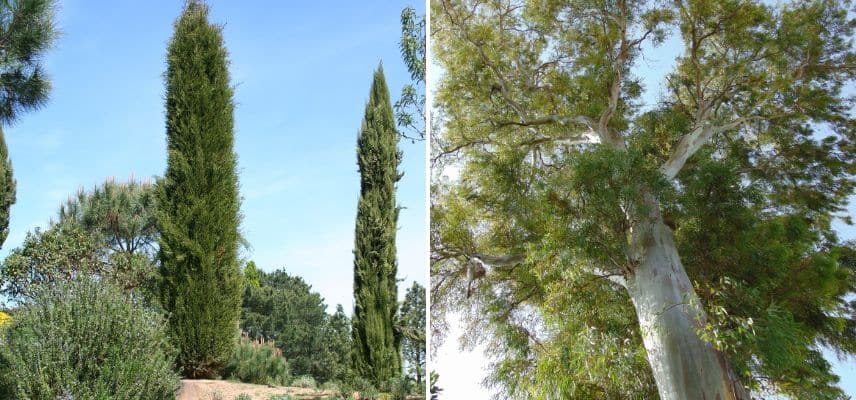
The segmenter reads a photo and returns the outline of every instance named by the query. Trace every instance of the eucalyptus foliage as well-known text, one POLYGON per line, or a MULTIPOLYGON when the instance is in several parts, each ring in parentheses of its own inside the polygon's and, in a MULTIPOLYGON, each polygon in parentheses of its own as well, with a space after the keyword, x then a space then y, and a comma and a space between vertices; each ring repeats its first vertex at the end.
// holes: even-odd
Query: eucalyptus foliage
POLYGON ((844 90, 856 73, 850 1, 787 2, 775 5, 761 1, 435 0, 432 5, 433 52, 442 69, 435 98, 439 117, 433 151, 432 222, 432 329, 442 337, 449 312, 464 316, 467 344, 486 343, 494 364, 486 383, 511 398, 657 398, 658 391, 633 300, 623 286, 638 273, 638 231, 652 223, 667 225, 692 286, 682 307, 700 308, 696 333, 724 362, 733 381, 759 395, 776 394, 799 399, 845 399, 821 350, 824 345, 844 355, 856 355, 853 244, 840 242, 831 226, 836 217, 849 222, 845 207, 856 183, 856 125, 852 113, 853 100, 844 90), (659 84, 633 74, 651 50, 671 37, 683 46, 655 104, 642 104, 641 95, 659 84))
POLYGON ((419 16, 412 7, 406 7, 401 14, 401 36, 399 44, 402 58, 411 76, 411 83, 405 84, 401 92, 399 99, 395 102, 394 107, 397 125, 402 129, 402 136, 412 140, 425 139, 425 121, 426 117, 425 106, 426 54, 425 36, 426 24, 425 15, 419 16), (403 131, 409 131, 416 134, 411 136, 403 131))

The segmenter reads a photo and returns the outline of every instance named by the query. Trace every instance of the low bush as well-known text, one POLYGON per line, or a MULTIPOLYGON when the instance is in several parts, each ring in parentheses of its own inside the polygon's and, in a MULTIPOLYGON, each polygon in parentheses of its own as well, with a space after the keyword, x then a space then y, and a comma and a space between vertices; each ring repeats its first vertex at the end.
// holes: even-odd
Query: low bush
POLYGON ((389 379, 386 384, 385 391, 389 392, 392 400, 405 400, 407 395, 411 394, 413 390, 413 386, 415 386, 411 380, 404 376, 400 376, 398 377, 394 377, 389 379))
POLYGON ((312 376, 307 375, 303 375, 296 378, 292 383, 293 386, 304 388, 310 388, 314 389, 318 387, 315 380, 312 376))
POLYGON ((242 393, 235 397, 235 400, 252 400, 251 396, 245 393, 242 393))
POLYGON ((246 383, 263 384, 281 386, 288 385, 291 377, 289 366, 279 349, 271 342, 249 340, 243 336, 239 344, 223 371, 224 378, 237 380, 246 383))
POLYGON ((337 382, 333 381, 329 381, 322 384, 320 387, 321 390, 330 391, 337 393, 341 393, 341 384, 337 382))
POLYGON ((16 311, 15 317, 3 333, 4 346, 0 346, 0 398, 33 399, 137 399, 141 400, 174 399, 180 384, 177 374, 173 370, 175 353, 165 333, 163 317, 142 307, 139 300, 129 296, 110 284, 85 278, 43 287, 36 291, 32 300, 25 303, 16 311))
POLYGON ((297 400, 292 396, 288 394, 279 394, 277 395, 273 395, 267 400, 297 400))

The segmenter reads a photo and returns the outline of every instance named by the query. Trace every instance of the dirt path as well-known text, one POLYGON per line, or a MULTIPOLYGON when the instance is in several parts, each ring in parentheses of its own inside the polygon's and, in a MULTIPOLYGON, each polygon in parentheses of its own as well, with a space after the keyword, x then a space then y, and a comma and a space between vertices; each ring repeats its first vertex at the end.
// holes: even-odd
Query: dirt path
POLYGON ((182 380, 182 385, 176 400, 233 400, 240 394, 247 394, 254 400, 268 400, 272 395, 281 394, 289 394, 298 399, 312 400, 321 399, 334 394, 332 392, 319 390, 293 387, 275 387, 217 380, 182 380))

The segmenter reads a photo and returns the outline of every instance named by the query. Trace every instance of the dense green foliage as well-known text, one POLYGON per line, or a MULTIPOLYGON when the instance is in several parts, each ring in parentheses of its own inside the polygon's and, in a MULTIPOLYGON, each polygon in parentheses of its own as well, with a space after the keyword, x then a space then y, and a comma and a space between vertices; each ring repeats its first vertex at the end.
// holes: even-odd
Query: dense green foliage
POLYGON ((490 382, 506 396, 517 398, 656 398, 658 392, 640 333, 639 320, 622 278, 631 278, 639 264, 633 253, 635 230, 654 214, 668 225, 706 318, 696 333, 722 354, 742 385, 762 396, 780 395, 800 399, 844 399, 821 348, 822 344, 845 354, 856 354, 856 312, 852 244, 840 243, 830 223, 842 214, 856 182, 856 124, 851 113, 852 100, 841 91, 856 75, 856 54, 852 49, 854 21, 847 1, 796 2, 781 4, 748 0, 700 1, 497 0, 488 2, 437 0, 431 10, 436 58, 443 70, 435 102, 442 119, 436 129, 434 185, 432 195, 432 329, 442 333, 447 312, 461 313, 467 325, 467 343, 487 343, 494 361, 490 382), (649 51, 671 35, 684 45, 664 83, 644 81, 634 74, 649 51), (469 274, 478 255, 517 260, 469 274), (641 94, 660 85, 663 91, 655 104, 642 104, 641 94))
POLYGON ((16 199, 16 187, 12 172, 12 167, 2 129, 4 125, 14 122, 22 112, 41 107, 47 100, 50 86, 42 67, 43 56, 52 44, 57 35, 54 20, 55 0, 16 0, 3 2, 0 6, 0 61, 0 248, 8 235, 9 212, 16 199))
POLYGON ((327 316, 322 335, 323 339, 323 345, 321 351, 317 356, 320 369, 324 373, 315 378, 322 382, 345 382, 352 378, 351 373, 351 321, 341 305, 337 305, 336 310, 333 314, 327 316))
POLYGON ((0 397, 33 400, 66 398, 85 399, 174 399, 179 386, 178 377, 173 370, 173 351, 165 332, 165 322, 159 314, 143 308, 135 298, 105 282, 83 278, 40 287, 36 292, 33 301, 26 303, 16 310, 12 324, 3 330, 0 351, 0 397))
POLYGON ((426 310, 426 292, 424 287, 414 281, 410 288, 408 288, 400 308, 399 322, 402 333, 402 355, 408 378, 412 378, 417 388, 421 391, 424 385, 426 361, 426 338, 425 334, 426 310))
POLYGON ((354 292, 355 306, 352 321, 353 346, 352 351, 354 372, 378 385, 401 373, 400 335, 395 328, 398 307, 396 274, 397 268, 395 240, 399 210, 395 202, 396 183, 402 177, 397 170, 401 160, 401 154, 397 147, 399 139, 390 103, 389 92, 381 66, 374 75, 369 98, 357 143, 357 157, 360 174, 360 196, 357 210, 354 257, 354 292))
POLYGON ((56 4, 55 0, 13 0, 0 3, 0 43, 2 43, 0 62, 0 124, 6 125, 16 120, 21 112, 40 107, 46 102, 50 86, 42 66, 43 57, 54 41, 57 35, 54 19, 56 4))
POLYGON ((257 341, 242 337, 235 351, 224 368, 222 374, 224 379, 232 379, 247 383, 281 386, 286 386, 290 383, 291 377, 289 366, 281 351, 271 342, 257 341))
POLYGON ((28 233, 21 246, 12 250, 2 264, 0 271, 0 279, 2 279, 2 293, 11 300, 31 299, 40 286, 47 286, 83 275, 97 276, 103 274, 105 265, 98 260, 98 244, 79 226, 68 223, 51 224, 44 232, 38 228, 28 233))
POLYGON ((304 376, 299 376, 293 381, 292 385, 296 387, 305 388, 310 388, 314 389, 317 387, 317 383, 313 377, 309 375, 302 375, 304 376))
POLYGON ((401 14, 401 28, 400 49, 403 61, 411 75, 412 82, 403 86, 399 98, 394 105, 397 125, 402 129, 402 136, 411 140, 424 139, 425 135, 425 121, 426 117, 425 106, 426 53, 425 36, 426 25, 425 16, 418 16, 412 7, 406 7, 401 14), (403 131, 410 131, 414 135, 409 135, 403 131))
POLYGON ((260 278, 259 271, 254 261, 249 261, 245 266, 243 271, 244 279, 244 287, 253 287, 257 288, 260 287, 260 278))
POLYGON ((39 285, 67 279, 80 275, 91 275, 106 279, 126 290, 140 292, 149 300, 153 300, 157 263, 155 252, 157 232, 154 222, 154 189, 152 184, 133 181, 125 183, 108 181, 90 191, 81 190, 77 195, 61 206, 57 222, 53 223, 44 231, 38 229, 28 234, 21 246, 12 250, 0 267, 1 292, 13 300, 30 297, 33 289, 39 285))
POLYGON ((350 322, 340 305, 334 315, 328 315, 322 297, 307 284, 302 278, 290 275, 280 269, 270 273, 259 271, 259 286, 246 286, 244 294, 240 326, 251 338, 272 340, 289 362, 292 373, 296 376, 308 375, 321 382, 346 380, 349 371, 350 331, 350 322))
POLYGON ((147 296, 153 293, 157 267, 157 250, 158 231, 156 226, 154 185, 149 182, 140 182, 133 180, 126 182, 117 182, 110 180, 90 191, 80 190, 76 197, 68 200, 61 208, 59 214, 59 224, 67 223, 81 227, 98 246, 98 258, 110 268, 106 274, 118 285, 127 290, 142 289, 147 296))
POLYGON ((242 278, 237 257, 239 238, 240 206, 233 132, 233 93, 229 78, 227 55, 220 28, 208 22, 208 7, 199 1, 189 1, 175 25, 175 32, 168 46, 166 81, 166 124, 168 159, 164 179, 157 184, 157 225, 160 233, 159 254, 161 265, 160 297, 162 306, 167 310, 171 337, 179 351, 178 363, 184 377, 212 377, 232 354, 237 340, 242 288, 242 278))

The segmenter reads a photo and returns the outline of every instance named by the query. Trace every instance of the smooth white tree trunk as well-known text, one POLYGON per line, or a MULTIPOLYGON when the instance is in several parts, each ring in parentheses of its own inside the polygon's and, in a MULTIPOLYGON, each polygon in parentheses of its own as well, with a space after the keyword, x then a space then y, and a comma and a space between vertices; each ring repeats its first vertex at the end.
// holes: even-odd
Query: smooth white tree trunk
POLYGON ((703 310, 678 255, 671 230, 663 224, 659 214, 653 220, 636 227, 634 253, 640 263, 626 278, 626 286, 635 307, 639 321, 644 345, 662 400, 749 400, 748 393, 732 375, 724 357, 707 342, 700 339, 698 332, 705 319, 703 310))

